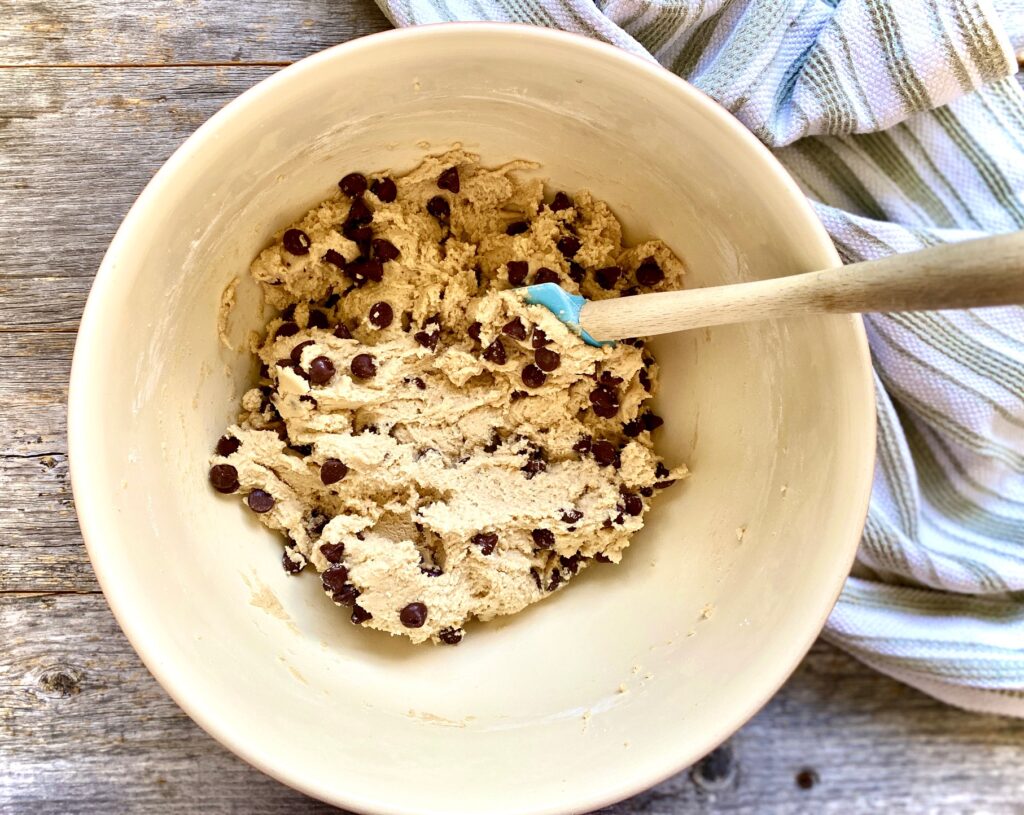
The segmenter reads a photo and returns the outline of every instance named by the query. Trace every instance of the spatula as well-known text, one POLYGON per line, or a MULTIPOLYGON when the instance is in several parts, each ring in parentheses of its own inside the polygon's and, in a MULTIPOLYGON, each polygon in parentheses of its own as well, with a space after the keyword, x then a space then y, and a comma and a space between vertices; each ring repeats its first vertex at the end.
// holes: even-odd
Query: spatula
POLYGON ((620 339, 653 335, 710 326, 808 314, 936 310, 1024 303, 1024 230, 1013 233, 928 248, 918 251, 819 271, 744 283, 591 301, 565 291, 555 282, 524 287, 526 301, 547 307, 592 346, 620 339))

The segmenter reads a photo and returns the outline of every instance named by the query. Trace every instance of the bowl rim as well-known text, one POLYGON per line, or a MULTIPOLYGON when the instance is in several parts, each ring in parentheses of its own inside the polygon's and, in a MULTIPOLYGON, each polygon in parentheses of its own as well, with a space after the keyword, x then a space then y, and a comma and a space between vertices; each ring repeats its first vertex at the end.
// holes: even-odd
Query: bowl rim
MULTIPOLYGON (((390 46, 398 41, 486 36, 513 36, 589 52, 637 73, 644 81, 665 84, 746 145, 760 159, 763 171, 791 201, 793 216, 806 223, 817 236, 813 249, 829 267, 842 263, 824 227, 794 180, 766 147, 736 119, 711 98, 654 61, 580 34, 524 24, 497 22, 457 22, 399 28, 368 35, 316 52, 270 75, 228 102, 185 140, 151 178, 126 215, 101 261, 81 318, 72 361, 67 414, 69 466, 74 502, 86 549, 102 591, 117 622, 149 672, 182 710, 211 737, 261 772, 298 791, 349 810, 384 815, 418 815, 429 810, 393 806, 383 797, 369 798, 288 769, 288 762, 276 762, 265 748, 244 743, 234 735, 231 723, 196 697, 186 683, 177 681, 142 627, 138 626, 118 593, 119 561, 104 551, 104 496, 100 484, 90 479, 88 462, 103 454, 100 442, 89 430, 96 401, 90 397, 100 370, 109 294, 118 286, 119 258, 139 225, 146 223, 177 171, 227 126, 232 118, 297 77, 364 50, 390 46)), ((801 639, 790 643, 776 675, 733 716, 703 738, 701 751, 695 755, 666 754, 635 763, 595 791, 569 787, 559 800, 534 809, 502 808, 493 812, 545 815, 597 809, 631 797, 676 774, 737 732, 772 698, 793 673, 816 640, 840 594, 855 557, 864 521, 851 531, 846 554, 837 559, 830 577, 829 599, 801 639)), ((867 517, 875 457, 875 390, 866 333, 859 315, 832 316, 847 323, 852 335, 848 365, 859 368, 861 380, 859 404, 852 406, 863 418, 867 446, 860 471, 853 473, 852 506, 864 508, 856 517, 867 517)))

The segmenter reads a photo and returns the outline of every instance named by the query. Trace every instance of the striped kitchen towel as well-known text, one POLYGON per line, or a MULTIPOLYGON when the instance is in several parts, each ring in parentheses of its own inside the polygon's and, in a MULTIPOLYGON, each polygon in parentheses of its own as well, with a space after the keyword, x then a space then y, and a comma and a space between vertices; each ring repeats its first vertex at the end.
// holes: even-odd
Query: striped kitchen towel
MULTIPOLYGON (((844 260, 850 262, 991 233, 1024 228, 1024 99, 1013 49, 1024 47, 1024 0, 377 0, 397 26, 455 20, 518 21, 587 34, 658 62, 715 98, 773 150, 813 203, 844 260)), ((824 636, 872 667, 964 708, 1024 716, 1024 309, 1016 308, 872 315, 866 319, 878 384, 878 455, 872 500, 856 567, 829 621, 824 636)))

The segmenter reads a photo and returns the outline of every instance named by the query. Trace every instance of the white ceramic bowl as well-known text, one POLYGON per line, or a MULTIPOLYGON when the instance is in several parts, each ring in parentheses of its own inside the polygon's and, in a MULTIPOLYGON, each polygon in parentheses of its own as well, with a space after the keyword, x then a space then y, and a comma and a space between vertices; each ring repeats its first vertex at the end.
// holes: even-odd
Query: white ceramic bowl
MULTIPOLYGON (((559 189, 587 188, 611 203, 634 237, 660 235, 687 261, 691 287, 802 272, 838 263, 832 246, 794 184, 763 147, 720 108, 666 71, 603 44, 538 28, 466 23, 371 36, 315 55, 267 79, 211 118, 161 169, 126 217, 99 271, 83 318, 74 359, 69 415, 72 476, 78 514, 95 570, 116 617, 150 670, 194 720, 238 755, 282 781, 333 804, 372 813, 549 813, 588 810, 640 791, 698 759, 747 720, 791 673, 816 637, 849 569, 865 515, 873 457, 873 389, 860 320, 842 317, 797 319, 663 337, 653 344, 663 369, 661 452, 691 465, 694 476, 661 496, 621 566, 590 569, 566 590, 514 618, 473 627, 460 647, 419 647, 353 626, 324 597, 314 576, 287 578, 280 567, 280 543, 236 502, 217 497, 207 485, 207 456, 253 372, 246 356, 220 347, 216 325, 219 294, 277 230, 329 194, 346 171, 410 168, 424 151, 460 141, 492 163, 517 156, 538 160, 559 189)), ((259 321, 252 299, 244 295, 230 332, 238 338, 259 321)))

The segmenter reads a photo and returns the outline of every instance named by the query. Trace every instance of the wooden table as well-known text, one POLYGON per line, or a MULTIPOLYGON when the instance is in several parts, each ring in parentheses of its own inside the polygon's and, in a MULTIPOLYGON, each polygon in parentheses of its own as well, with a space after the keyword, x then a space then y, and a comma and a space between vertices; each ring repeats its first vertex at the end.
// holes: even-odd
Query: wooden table
MULTIPOLYGON (((0 406, 0 813, 292 813, 331 810, 261 775, 215 743, 185 716, 147 673, 119 630, 98 588, 80 539, 67 475, 65 413, 68 374, 77 323, 102 253, 130 204, 154 171, 190 132, 234 96, 288 63, 330 45, 389 27, 371 0, 135 0, 0 0, 0 406)), ((775 699, 728 744, 690 770, 608 811, 612 813, 750 813, 957 812, 1024 813, 1024 722, 961 713, 874 673, 821 642, 775 699)))

